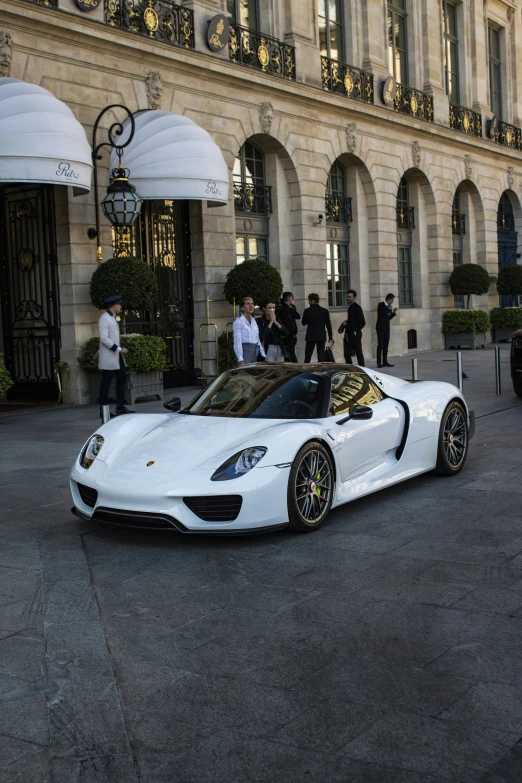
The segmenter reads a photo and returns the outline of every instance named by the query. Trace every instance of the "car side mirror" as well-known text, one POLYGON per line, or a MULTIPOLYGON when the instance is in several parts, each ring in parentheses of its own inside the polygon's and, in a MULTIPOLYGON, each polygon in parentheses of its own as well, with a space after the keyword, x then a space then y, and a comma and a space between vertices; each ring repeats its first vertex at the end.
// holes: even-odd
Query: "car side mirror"
POLYGON ((357 420, 367 420, 372 418, 373 414, 373 410, 370 406, 358 405, 354 405, 350 410, 349 415, 342 419, 337 422, 338 425, 341 425, 352 419, 357 420))
POLYGON ((172 412, 177 412, 181 410, 181 401, 179 397, 173 397, 164 402, 164 407, 168 410, 172 412))

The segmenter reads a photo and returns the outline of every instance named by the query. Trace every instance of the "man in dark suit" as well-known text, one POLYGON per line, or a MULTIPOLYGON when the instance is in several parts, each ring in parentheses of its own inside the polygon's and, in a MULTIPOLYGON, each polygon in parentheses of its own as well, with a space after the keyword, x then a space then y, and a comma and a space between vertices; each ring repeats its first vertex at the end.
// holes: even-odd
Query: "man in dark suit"
POLYGON ((377 352, 377 365, 379 368, 384 367, 394 367, 387 361, 388 353, 388 349, 390 337, 390 322, 396 315, 397 308, 393 308, 393 304, 395 296, 389 292, 384 301, 378 304, 376 328, 378 341, 377 352))
POLYGON ((332 329, 329 311, 319 305, 320 298, 317 294, 313 293, 308 296, 309 307, 304 310, 302 320, 302 324, 307 327, 305 339, 306 342, 304 363, 310 363, 314 348, 317 348, 317 358, 318 362, 324 361, 324 352, 326 340, 325 330, 327 331, 329 340, 333 343, 332 329))
POLYGON ((281 301, 279 308, 277 310, 277 316, 280 322, 287 329, 288 334, 283 340, 287 356, 285 360, 297 363, 297 357, 295 351, 298 329, 297 322, 301 317, 293 303, 294 298, 292 292, 284 292, 281 301))
POLYGON ((355 352, 357 359, 358 366, 365 366, 364 357, 362 349, 362 330, 366 324, 362 308, 357 302, 357 292, 351 288, 347 293, 347 300, 348 308, 347 319, 341 325, 338 330, 341 335, 344 331, 344 339, 343 343, 345 362, 350 364, 352 355, 355 352))

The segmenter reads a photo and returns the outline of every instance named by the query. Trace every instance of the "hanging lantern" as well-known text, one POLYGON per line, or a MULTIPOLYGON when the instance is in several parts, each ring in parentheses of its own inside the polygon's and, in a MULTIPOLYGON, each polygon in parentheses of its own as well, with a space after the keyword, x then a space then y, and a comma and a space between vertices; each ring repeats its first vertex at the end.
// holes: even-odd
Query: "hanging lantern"
POLYGON ((127 228, 134 224, 141 210, 142 204, 142 200, 136 192, 136 188, 128 181, 129 173, 129 169, 124 169, 121 165, 112 170, 111 182, 107 190, 107 194, 102 203, 102 207, 105 215, 112 225, 119 230, 127 228))

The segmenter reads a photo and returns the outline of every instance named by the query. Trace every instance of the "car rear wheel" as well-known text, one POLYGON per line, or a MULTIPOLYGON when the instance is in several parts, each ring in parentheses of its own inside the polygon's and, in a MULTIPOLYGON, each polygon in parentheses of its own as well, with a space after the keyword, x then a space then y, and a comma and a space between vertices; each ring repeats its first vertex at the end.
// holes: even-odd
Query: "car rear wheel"
POLYGON ((324 521, 332 504, 334 488, 334 471, 331 457, 326 448, 319 442, 309 442, 302 447, 294 459, 290 473, 288 487, 288 503, 289 525, 290 530, 301 533, 311 532, 319 527, 324 521))
POLYGON ((522 397, 522 381, 514 380, 513 381, 513 389, 515 393, 517 396, 522 397))
POLYGON ((469 438, 467 416, 464 406, 457 400, 448 405, 443 415, 439 432, 437 464, 435 470, 436 474, 445 476, 456 475, 463 467, 467 457, 469 438))

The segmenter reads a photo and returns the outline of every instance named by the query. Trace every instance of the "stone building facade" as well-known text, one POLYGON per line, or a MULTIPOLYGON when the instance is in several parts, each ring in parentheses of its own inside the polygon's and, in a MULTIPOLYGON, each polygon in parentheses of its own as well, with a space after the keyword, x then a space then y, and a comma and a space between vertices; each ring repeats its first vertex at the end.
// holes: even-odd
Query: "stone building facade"
MULTIPOLYGON (((478 262, 489 271, 492 283, 489 295, 474 298, 473 306, 487 309, 499 303, 493 284, 500 263, 517 262, 521 229, 522 145, 520 137, 522 80, 522 6, 517 0, 339 0, 324 11, 324 0, 184 0, 171 8, 158 0, 95 0, 3 0, 0 9, 0 74, 43 87, 70 107, 91 140, 94 119, 107 104, 125 104, 132 112, 160 109, 188 117, 207 131, 220 148, 231 173, 228 205, 216 207, 201 201, 162 203, 149 207, 149 216, 176 214, 166 241, 177 242, 178 264, 185 271, 164 296, 173 338, 185 346, 178 382, 189 382, 192 368, 202 368, 198 335, 207 313, 221 332, 232 319, 232 307, 223 300, 223 282, 229 269, 248 254, 262 256, 281 271, 285 289, 292 290, 301 310, 310 291, 316 291, 330 308, 335 328, 345 318, 345 289, 355 287, 369 320, 363 342, 366 356, 375 356, 375 310, 388 291, 399 295, 399 313, 393 324, 391 353, 441 348, 441 313, 463 303, 453 300, 447 281, 455 263, 478 262), (232 22, 229 42, 214 52, 208 46, 209 20, 228 15, 232 22)), ((88 380, 75 368, 79 349, 96 331, 97 313, 90 303, 88 285, 96 264, 96 240, 89 239, 88 229, 94 225, 94 194, 53 186, 59 318, 59 358, 69 366, 67 399, 77 403, 88 402, 88 380)), ((112 256, 111 228, 102 217, 102 258, 112 256)), ((9 337, 5 314, 12 291, 2 290, 4 352, 9 337)), ((103 192, 108 180, 108 156, 104 154, 99 175, 103 192)), ((336 340, 335 354, 342 359, 341 339, 336 340)))

